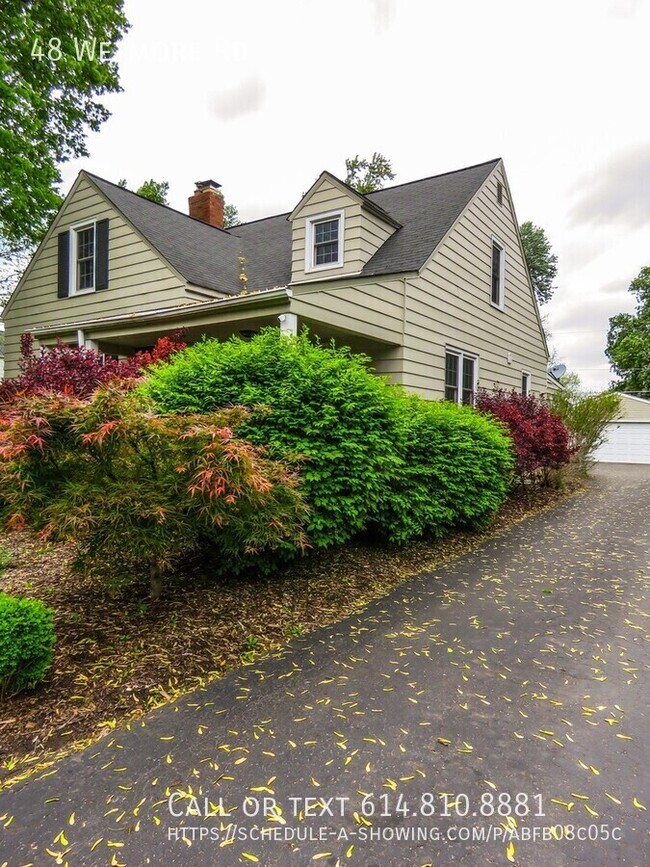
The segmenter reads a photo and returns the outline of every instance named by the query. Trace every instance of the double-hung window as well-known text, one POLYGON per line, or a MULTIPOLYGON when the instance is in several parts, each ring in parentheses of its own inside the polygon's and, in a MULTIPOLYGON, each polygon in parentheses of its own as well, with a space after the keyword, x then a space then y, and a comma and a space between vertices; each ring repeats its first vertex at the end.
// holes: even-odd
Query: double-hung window
POLYGON ((309 218, 306 223, 306 253, 305 270, 310 271, 340 267, 343 263, 343 211, 337 211, 309 218))
POLYGON ((521 391, 522 395, 526 396, 530 394, 531 374, 527 372, 522 372, 521 391))
POLYGON ((492 237, 491 282, 491 303, 501 309, 504 307, 505 281, 505 247, 501 242, 492 237))
POLYGON ((72 247, 72 264, 71 275, 72 281, 71 294, 93 291, 95 287, 95 224, 76 227, 71 233, 72 247))
POLYGON ((447 350, 445 358, 445 399, 454 402, 468 405, 474 402, 478 378, 478 358, 474 355, 454 350, 447 350))

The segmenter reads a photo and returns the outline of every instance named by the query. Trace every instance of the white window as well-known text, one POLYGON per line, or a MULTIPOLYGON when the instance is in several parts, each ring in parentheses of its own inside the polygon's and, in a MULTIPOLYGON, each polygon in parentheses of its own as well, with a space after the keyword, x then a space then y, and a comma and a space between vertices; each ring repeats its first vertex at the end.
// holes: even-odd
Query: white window
POLYGON ((95 286, 96 235, 94 222, 83 225, 73 227, 70 234, 71 244, 70 267, 70 295, 94 291, 95 286))
POLYGON ((502 310, 504 306, 505 263, 505 246, 493 236, 492 241, 491 280, 491 303, 502 310))
POLYGON ((344 211, 335 211, 307 219, 306 224, 306 244, 305 271, 324 270, 343 266, 344 211))
POLYGON ((527 372, 522 372, 521 389, 522 395, 526 396, 530 394, 531 374, 527 372))
POLYGON ((474 403, 478 380, 478 356, 453 349, 447 349, 445 359, 445 399, 457 403, 469 405, 474 403))

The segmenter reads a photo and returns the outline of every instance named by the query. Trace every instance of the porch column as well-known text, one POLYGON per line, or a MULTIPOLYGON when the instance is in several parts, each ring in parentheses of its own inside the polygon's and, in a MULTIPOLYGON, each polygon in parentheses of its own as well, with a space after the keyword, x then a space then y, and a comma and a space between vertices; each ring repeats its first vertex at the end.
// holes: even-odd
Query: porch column
POLYGON ((289 335, 297 335, 297 329, 298 325, 297 320, 297 314, 293 313, 283 313, 278 317, 280 324, 281 333, 289 335))
POLYGON ((97 350, 98 346, 97 342, 85 337, 85 333, 83 329, 78 329, 77 334, 77 342, 79 347, 82 348, 97 350))

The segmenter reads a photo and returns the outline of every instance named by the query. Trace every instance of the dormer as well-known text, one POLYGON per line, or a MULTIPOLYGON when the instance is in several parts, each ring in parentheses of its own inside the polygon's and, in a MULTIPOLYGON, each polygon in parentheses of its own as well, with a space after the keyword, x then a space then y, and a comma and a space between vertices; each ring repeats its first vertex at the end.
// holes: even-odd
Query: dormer
POLYGON ((364 266, 382 245, 401 226, 388 213, 369 199, 325 170, 301 200, 289 217, 292 224, 292 282, 315 281, 359 274, 364 266))

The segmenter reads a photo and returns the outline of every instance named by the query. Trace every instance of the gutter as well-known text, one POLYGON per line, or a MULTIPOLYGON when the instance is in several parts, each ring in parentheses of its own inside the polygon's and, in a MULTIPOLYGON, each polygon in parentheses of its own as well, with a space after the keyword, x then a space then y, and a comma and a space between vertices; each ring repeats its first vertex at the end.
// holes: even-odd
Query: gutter
POLYGON ((247 295, 231 297, 187 305, 133 313, 119 314, 115 316, 51 325, 33 329, 32 332, 36 337, 56 334, 61 332, 123 324, 140 323, 146 323, 170 319, 199 316, 212 310, 228 309, 253 306, 274 302, 280 299, 291 299, 292 291, 287 287, 281 287, 252 293, 247 295))

